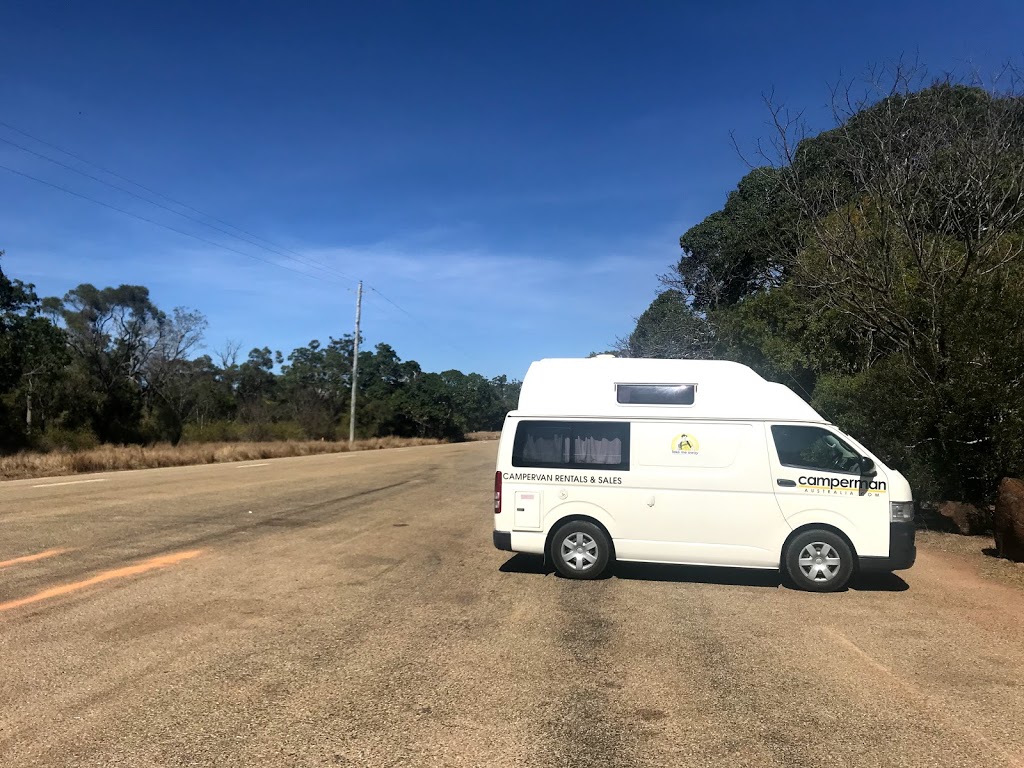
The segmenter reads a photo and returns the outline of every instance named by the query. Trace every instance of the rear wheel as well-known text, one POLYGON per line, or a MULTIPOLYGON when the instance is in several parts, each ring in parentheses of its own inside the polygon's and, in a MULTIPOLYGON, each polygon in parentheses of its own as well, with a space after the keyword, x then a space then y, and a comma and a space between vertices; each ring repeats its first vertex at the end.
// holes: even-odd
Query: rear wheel
POLYGON ((611 543, 604 531, 593 523, 583 520, 578 520, 565 523, 558 527, 551 538, 549 549, 549 555, 559 573, 567 578, 584 579, 594 579, 601 575, 607 567, 611 553, 611 543))
POLYGON ((789 543, 784 554, 784 566, 786 574, 794 585, 800 589, 817 592, 831 592, 841 590, 847 585, 853 573, 854 566, 852 550, 843 538, 832 532, 824 529, 812 529, 799 534, 789 543))

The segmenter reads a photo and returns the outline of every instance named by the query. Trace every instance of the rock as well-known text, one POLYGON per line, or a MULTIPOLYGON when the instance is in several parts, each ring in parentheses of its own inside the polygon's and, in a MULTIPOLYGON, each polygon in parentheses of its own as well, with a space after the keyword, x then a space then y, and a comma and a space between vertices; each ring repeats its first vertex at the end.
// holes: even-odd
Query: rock
POLYGON ((937 508, 938 514, 951 521, 955 530, 964 535, 980 535, 992 530, 992 518, 988 511, 972 504, 960 502, 947 501, 939 503, 937 508))
POLYGON ((1024 563, 1024 480, 1013 478, 1004 478, 1000 484, 994 515, 994 531, 996 548, 998 556, 1024 563))
POLYGON ((960 530, 951 519, 940 514, 938 503, 926 500, 922 500, 918 505, 915 515, 915 522, 917 527, 922 529, 950 533, 956 533, 960 530))

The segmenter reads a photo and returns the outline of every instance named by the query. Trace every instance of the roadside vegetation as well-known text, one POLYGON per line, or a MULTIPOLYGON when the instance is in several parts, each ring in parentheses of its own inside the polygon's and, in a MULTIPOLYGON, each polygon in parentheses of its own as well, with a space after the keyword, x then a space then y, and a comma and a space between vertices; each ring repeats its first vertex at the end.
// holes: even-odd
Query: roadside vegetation
POLYGON ((429 438, 384 437, 358 440, 351 447, 347 441, 310 441, 286 440, 270 442, 203 443, 171 445, 166 443, 151 445, 106 445, 80 450, 58 450, 44 453, 27 451, 0 457, 0 480, 46 477, 85 473, 222 463, 359 451, 439 444, 440 440, 429 438))
POLYGON ((620 355, 734 359, 801 393, 820 411, 906 473, 920 500, 973 502, 983 512, 995 496, 1001 477, 1024 475, 1024 90, 1015 72, 1007 70, 992 84, 950 77, 932 80, 921 67, 897 65, 836 88, 833 95, 834 128, 811 136, 797 114, 769 98, 766 113, 775 134, 752 150, 751 167, 721 208, 680 236, 681 257, 662 278, 663 290, 619 345, 620 355))
POLYGON ((481 441, 498 440, 500 437, 500 430, 493 431, 484 431, 469 433, 465 436, 467 440, 476 441, 481 441))
MULTIPOLYGON (((263 346, 241 356, 239 345, 228 343, 216 352, 204 353, 205 318, 199 312, 178 307, 167 313, 155 305, 146 287, 126 285, 102 288, 82 283, 61 297, 39 298, 33 286, 5 275, 0 264, 0 456, 28 452, 52 454, 47 460, 21 456, 5 460, 9 466, 50 463, 54 469, 79 465, 112 468, 125 456, 129 466, 192 462, 186 456, 204 457, 261 452, 258 457, 330 450, 331 442, 348 437, 352 387, 353 336, 346 334, 323 343, 316 339, 286 355, 263 346), (160 443, 184 447, 171 453, 160 443)), ((390 345, 383 343, 359 353, 356 434, 362 440, 397 438, 439 441, 461 440, 467 433, 500 429, 505 414, 518 400, 519 382, 458 371, 425 372, 416 361, 402 360, 390 345)))

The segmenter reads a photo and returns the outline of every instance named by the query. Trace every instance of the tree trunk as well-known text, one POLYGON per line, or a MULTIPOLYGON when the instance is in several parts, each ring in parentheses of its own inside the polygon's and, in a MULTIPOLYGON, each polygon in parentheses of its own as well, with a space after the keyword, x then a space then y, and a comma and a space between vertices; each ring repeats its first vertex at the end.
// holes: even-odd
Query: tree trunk
POLYGON ((26 432, 30 437, 32 433, 32 381, 30 377, 28 384, 28 390, 26 396, 26 432))

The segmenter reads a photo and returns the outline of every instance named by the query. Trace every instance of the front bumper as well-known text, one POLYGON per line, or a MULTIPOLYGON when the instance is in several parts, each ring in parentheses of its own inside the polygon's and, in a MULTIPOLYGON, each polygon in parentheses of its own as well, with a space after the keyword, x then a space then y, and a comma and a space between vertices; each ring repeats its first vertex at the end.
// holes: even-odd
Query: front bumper
POLYGON ((913 522, 902 522, 898 523, 890 523, 889 546, 889 557, 859 557, 859 567, 862 572, 889 572, 908 569, 914 565, 916 559, 915 528, 913 522))

